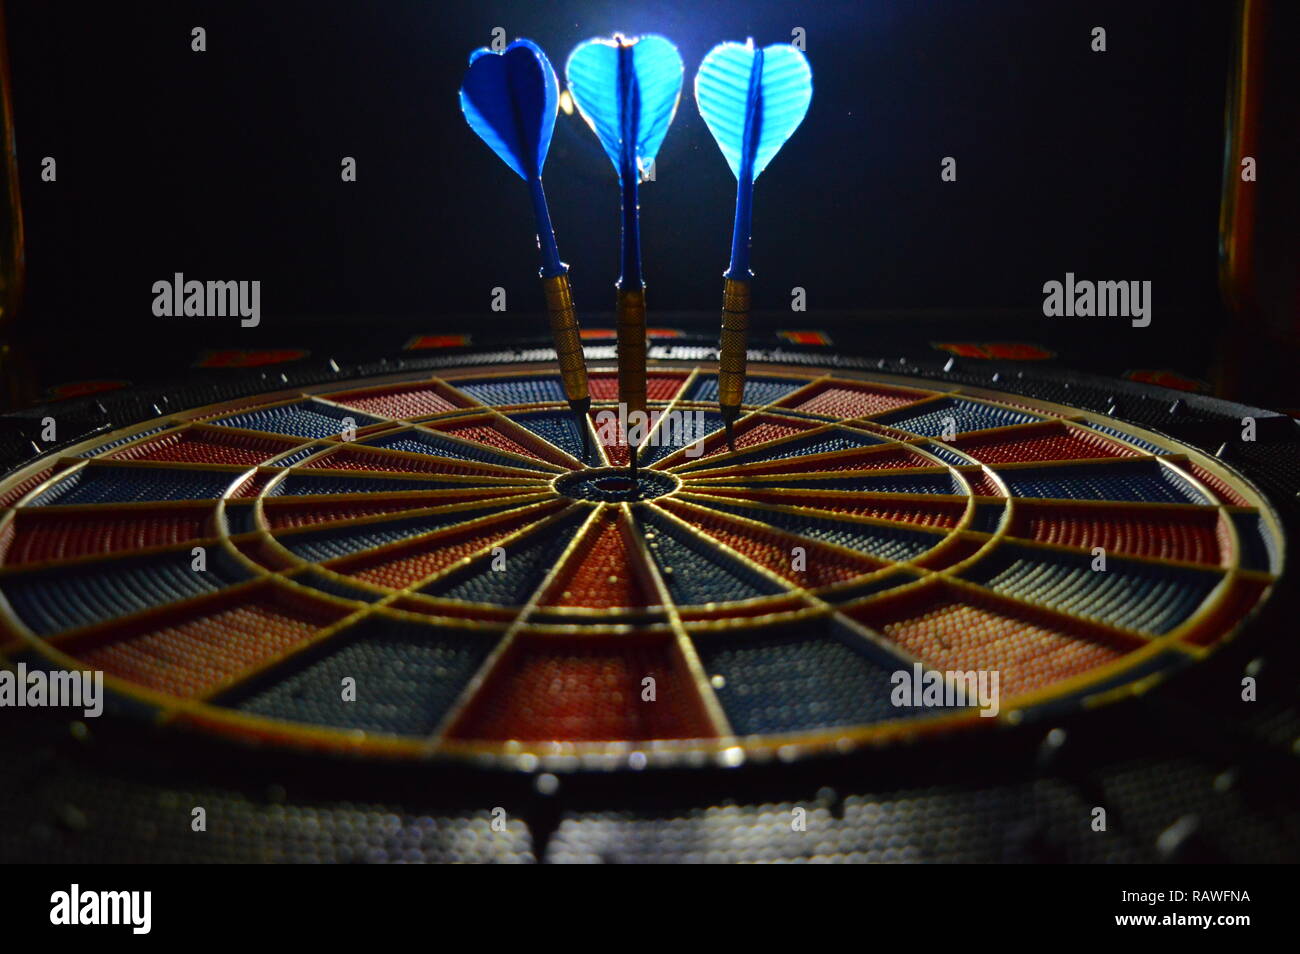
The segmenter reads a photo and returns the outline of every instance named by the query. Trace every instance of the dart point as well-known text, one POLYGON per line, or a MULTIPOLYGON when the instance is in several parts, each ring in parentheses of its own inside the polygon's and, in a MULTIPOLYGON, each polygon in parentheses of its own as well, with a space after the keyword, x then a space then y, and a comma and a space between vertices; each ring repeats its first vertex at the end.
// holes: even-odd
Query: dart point
POLYGON ((721 404, 719 407, 721 414, 728 446, 731 451, 735 452, 734 433, 734 423, 738 417, 740 409, 738 405, 733 405, 721 404))
POLYGON ((572 399, 568 402, 577 424, 582 445, 582 458, 584 462, 590 459, 589 415, 591 404, 590 397, 579 399, 572 399))

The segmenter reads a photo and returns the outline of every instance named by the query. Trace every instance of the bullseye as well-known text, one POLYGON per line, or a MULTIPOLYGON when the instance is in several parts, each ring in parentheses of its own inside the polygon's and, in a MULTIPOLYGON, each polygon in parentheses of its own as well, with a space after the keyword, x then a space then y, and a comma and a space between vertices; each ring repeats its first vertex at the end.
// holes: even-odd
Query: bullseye
POLYGON ((631 480, 624 468, 599 468, 561 476, 554 481, 554 487, 557 493, 575 500, 585 500, 611 503, 632 502, 654 499, 670 494, 682 484, 675 475, 653 471, 642 471, 636 481, 631 480))

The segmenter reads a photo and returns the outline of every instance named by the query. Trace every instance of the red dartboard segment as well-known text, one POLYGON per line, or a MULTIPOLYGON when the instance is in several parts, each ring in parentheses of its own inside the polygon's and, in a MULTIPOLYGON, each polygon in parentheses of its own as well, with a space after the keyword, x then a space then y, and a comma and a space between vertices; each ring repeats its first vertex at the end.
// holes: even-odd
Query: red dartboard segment
POLYGON ((225 606, 196 608, 160 627, 138 626, 96 637, 94 644, 83 649, 72 648, 89 667, 152 689, 187 699, 201 696, 240 673, 288 651, 347 614, 348 610, 307 599, 291 597, 279 592, 262 590, 255 592, 245 591, 225 606))
POLYGON ((556 501, 522 513, 485 521, 473 527, 436 534, 431 539, 415 541, 377 554, 350 555, 325 564, 336 572, 378 585, 400 589, 447 568, 461 559, 492 546, 520 530, 536 523, 565 506, 565 501, 556 501))
POLYGON ((1243 618, 1259 601, 1268 585, 1265 581, 1244 579, 1239 577, 1231 581, 1227 594, 1212 613, 1197 623, 1187 637, 1189 642, 1198 646, 1210 646, 1224 637, 1225 630, 1229 630, 1243 618))
POLYGON ((935 468, 936 464, 934 460, 905 448, 880 448, 838 453, 815 458, 795 457, 768 462, 749 463, 732 467, 720 466, 715 469, 691 471, 691 479, 737 476, 756 476, 760 475, 917 468, 935 468))
POLYGON ((1189 473, 1209 489, 1221 502, 1235 506, 1244 506, 1249 503, 1244 496, 1235 490, 1223 479, 1194 463, 1190 463, 1184 467, 1189 473))
POLYGON ((629 453, 625 433, 618 427, 602 427, 598 420, 599 410, 594 410, 589 414, 593 431, 599 438, 600 449, 612 466, 629 466, 629 453))
MULTIPOLYGON (((646 378, 646 396, 649 401, 670 401, 676 397, 687 377, 687 374, 661 373, 647 373, 646 378)), ((616 402, 619 398, 618 376, 616 372, 594 372, 589 375, 589 392, 592 400, 598 402, 616 402)))
POLYGON ((599 522, 582 542, 582 547, 569 559, 539 602, 540 606, 605 609, 627 607, 645 607, 653 603, 635 572, 638 558, 633 554, 625 533, 616 520, 607 519, 599 522))
POLYGON ((1119 554, 1218 565, 1226 563, 1229 555, 1224 536, 1226 532, 1217 513, 1209 510, 1140 510, 1129 508, 1078 507, 1067 504, 1044 505, 1017 501, 1008 533, 1013 536, 1088 550, 1097 547, 1119 554))
POLYGON ((1124 447, 1095 433, 1053 422, 1048 425, 1003 433, 966 435, 947 442, 968 456, 983 463, 1090 459, 1141 456, 1137 450, 1124 447))
POLYGON ((808 589, 837 584, 871 572, 886 564, 866 556, 826 546, 806 538, 797 538, 763 527, 743 524, 714 513, 707 513, 696 507, 687 507, 672 500, 664 500, 661 506, 713 538, 793 584, 808 589), (805 552, 797 570, 793 550, 801 546, 805 552))
POLYGON ((140 550, 145 548, 175 544, 214 536, 212 504, 193 507, 161 509, 152 512, 144 510, 79 512, 63 512, 35 509, 19 511, 9 544, 1 548, 3 563, 13 565, 74 558, 83 556, 140 550))
POLYGON ((511 498, 527 495, 531 490, 504 488, 487 490, 474 489, 459 493, 440 493, 424 497, 383 500, 382 498, 353 501, 310 498, 303 500, 291 498, 274 498, 263 505, 267 525, 273 530, 301 527, 329 522, 353 520, 366 517, 480 501, 487 502, 500 501, 503 508, 510 505, 511 498))
POLYGON ((440 385, 418 384, 392 388, 361 390, 331 395, 330 400, 372 415, 398 420, 424 417, 472 405, 440 385))
MULTIPOLYGON (((822 424, 760 414, 756 414, 740 420, 734 427, 735 450, 740 450, 784 437, 788 437, 823 426, 822 424)), ((688 458, 681 454, 675 455, 672 463, 693 462, 731 451, 725 433, 718 432, 705 439, 703 453, 696 458, 688 458)))
POLYGON ((472 423, 447 423, 431 425, 431 429, 485 445, 500 450, 537 459, 541 459, 538 455, 501 432, 499 428, 478 422, 472 423))
POLYGON ((964 476, 971 488, 971 493, 977 496, 1000 497, 1005 495, 992 477, 984 471, 965 471, 964 476))
POLYGON ((503 740, 624 741, 710 737, 714 734, 685 669, 677 660, 669 643, 622 636, 603 640, 579 641, 524 639, 512 646, 450 733, 450 738, 503 740), (647 679, 653 680, 654 703, 643 702, 647 679))
POLYGON ((884 501, 844 494, 835 496, 810 493, 776 493, 762 490, 691 486, 687 492, 757 503, 867 517, 901 523, 933 527, 955 527, 968 507, 965 501, 884 501))
POLYGON ((112 452, 107 457, 123 460, 238 465, 254 465, 263 463, 301 445, 301 441, 264 437, 204 428, 168 434, 112 452))
POLYGON ((255 498, 262 495, 268 483, 278 475, 275 471, 260 471, 251 475, 239 483, 229 495, 233 498, 244 499, 255 498))
MULTIPOLYGON (((339 470, 455 476, 496 476, 509 475, 503 468, 452 459, 352 447, 342 447, 301 463, 301 468, 307 470, 339 470)), ((518 468, 528 471, 528 465, 521 461, 518 468)))
POLYGON ((873 415, 907 405, 931 396, 929 392, 900 389, 888 389, 854 382, 836 381, 826 381, 815 385, 809 390, 777 402, 776 406, 808 413, 847 419, 873 415))
POLYGON ((47 468, 17 483, 0 494, 0 508, 8 507, 16 503, 23 497, 42 484, 55 474, 62 470, 64 465, 47 468))
POLYGON ((1003 604, 943 588, 928 587, 905 598, 848 610, 846 614, 880 633, 931 668, 946 671, 999 671, 1000 691, 1004 696, 1030 691, 1082 673, 1115 660, 1135 647, 1131 642, 1120 641, 1084 625, 1034 612, 1031 608, 1003 604))
POLYGON ((573 466, 563 454, 536 449, 542 445, 526 446, 507 434, 503 428, 496 424, 479 421, 437 423, 426 425, 429 429, 478 443, 499 450, 538 460, 569 467, 573 466))

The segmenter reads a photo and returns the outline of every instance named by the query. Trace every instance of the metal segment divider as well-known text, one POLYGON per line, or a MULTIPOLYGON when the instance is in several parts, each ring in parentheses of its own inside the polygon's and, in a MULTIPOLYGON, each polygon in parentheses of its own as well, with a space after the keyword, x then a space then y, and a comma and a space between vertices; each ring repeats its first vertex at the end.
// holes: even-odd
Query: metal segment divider
MULTIPOLYGON (((815 379, 795 388, 775 401, 759 406, 737 418, 733 427, 737 427, 745 420, 771 410, 783 411, 774 407, 778 401, 784 400, 830 376, 829 374, 824 374, 815 379)), ((648 469, 657 469, 672 471, 684 465, 680 463, 668 463, 675 458, 685 458, 685 447, 677 449, 650 465, 648 469)), ((689 387, 700 373, 697 366, 679 390, 670 406, 671 410, 679 403, 711 403, 709 402, 686 402, 684 397, 689 387)), ((738 454, 769 443, 787 439, 793 440, 806 435, 796 434, 788 437, 763 442, 733 451, 722 451, 727 455, 738 454)), ((713 435, 725 432, 723 428, 719 428, 699 436, 698 440, 702 442, 713 435)), ((825 425, 831 428, 833 423, 825 425)))
MULTIPOLYGON (((568 470, 585 468, 584 463, 555 444, 518 423, 508 416, 493 407, 488 416, 494 419, 499 424, 503 422, 507 430, 516 429, 519 433, 515 435, 523 439, 519 443, 524 447, 523 440, 534 441, 544 445, 571 465, 568 470)), ((572 416, 572 412, 566 406, 565 410, 572 416)))
MULTIPOLYGON (((652 446, 651 441, 652 436, 659 433, 663 423, 671 412, 675 412, 678 405, 685 402, 684 396, 694 384, 700 374, 698 366, 689 372, 672 398, 668 401, 658 417, 647 431, 637 448, 638 454, 647 446, 652 446)), ((642 468, 646 470, 658 469, 665 457, 642 468)), ((622 436, 630 456, 631 449, 626 440, 625 432, 622 436)), ((612 463, 606 453, 606 460, 612 467, 612 463)), ((675 451, 666 456, 672 456, 675 451)))
MULTIPOLYGON (((565 472, 565 469, 551 462, 502 449, 490 444, 428 427, 429 422, 412 423, 408 430, 425 435, 434 436, 463 447, 488 450, 497 455, 519 462, 521 466, 497 465, 476 461, 470 462, 483 466, 535 471, 553 475, 565 472)), ((510 421, 503 415, 493 410, 489 412, 478 412, 474 415, 464 415, 455 421, 470 420, 477 415, 490 420, 497 418, 510 421)), ((457 461, 457 458, 442 458, 438 455, 415 454, 388 448, 374 448, 395 453, 412 454, 416 457, 427 457, 457 461)))
POLYGON ((448 509, 432 508, 419 511, 377 515, 352 521, 335 522, 328 527, 309 525, 273 533, 259 530, 261 543, 272 545, 277 555, 294 563, 294 567, 280 571, 286 575, 295 575, 306 569, 331 570, 329 564, 349 561, 382 552, 386 549, 399 550, 408 545, 431 541, 441 535, 462 532, 480 522, 488 523, 532 507, 539 507, 558 499, 558 495, 540 490, 514 501, 515 506, 508 506, 497 511, 432 529, 424 532, 367 547, 323 561, 306 559, 295 553, 286 546, 284 540, 324 530, 335 530, 397 522, 445 512, 454 512, 458 509, 472 510, 480 506, 480 501, 448 505, 448 509))
MULTIPOLYGON (((399 419, 353 408, 322 395, 311 395, 315 399, 353 413, 379 418, 383 423, 400 428, 406 428, 422 433, 434 434, 468 446, 485 447, 499 454, 534 465, 545 462, 499 449, 481 442, 458 437, 425 427, 430 423, 440 423, 444 420, 454 421, 479 415, 500 417, 507 420, 496 407, 481 402, 435 375, 409 383, 439 386, 452 391, 454 395, 472 403, 469 407, 452 408, 435 414, 399 419)), ((412 455, 418 457, 434 457, 437 455, 412 455)), ((553 470, 555 465, 549 465, 544 470, 553 470)), ((535 466, 529 466, 534 470, 542 469, 535 466)), ((380 451, 386 448, 373 448, 380 451)))
MULTIPOLYGON (((798 441, 830 432, 837 426, 836 422, 825 422, 807 430, 747 446, 736 451, 725 450, 698 460, 688 460, 684 463, 674 463, 662 469, 676 474, 684 480, 698 472, 736 466, 736 460, 753 451, 759 451, 798 441)), ((675 451, 670 457, 677 457, 679 452, 675 451)), ((749 416, 738 418, 737 423, 749 416)), ((713 431, 708 437, 721 431, 713 431)), ((872 445, 863 445, 859 450, 872 445)), ((778 460, 791 458, 772 458, 778 460)))
POLYGON ((1161 639, 1166 642, 1173 643, 1176 647, 1197 655, 1205 655, 1209 647, 1198 647, 1186 638, 1196 633, 1207 617, 1211 617, 1214 611, 1227 604, 1230 595, 1245 572, 1241 566, 1242 544, 1237 526, 1226 506, 1207 486, 1188 471, 1178 467, 1175 462, 1159 458, 1160 465, 1191 484, 1192 488, 1207 500, 1217 504, 1220 523, 1226 527, 1231 554, 1231 561, 1223 570, 1223 575, 1219 582, 1186 619, 1161 639))
POLYGON ((629 531, 629 538, 635 543, 634 558, 640 561, 641 568, 648 576, 665 612, 679 653, 690 675, 698 700, 703 707, 710 724, 719 739, 728 739, 736 737, 729 720, 708 678, 691 637, 682 620, 678 606, 642 536, 635 532, 636 524, 629 503, 619 504, 620 517, 629 531))
POLYGON ((808 515, 820 520, 887 529, 898 529, 944 537, 956 532, 956 528, 945 528, 931 525, 891 520, 884 518, 826 510, 808 506, 788 506, 759 501, 748 501, 743 498, 721 496, 683 486, 673 498, 726 513, 732 512, 719 509, 718 504, 728 503, 741 508, 764 512, 781 513, 793 515, 808 515))
MULTIPOLYGON (((454 467, 474 467, 483 469, 503 478, 524 479, 543 479, 533 474, 557 474, 561 469, 549 466, 526 466, 517 467, 439 455, 406 451, 359 443, 358 441, 333 441, 307 457, 283 468, 311 473, 334 474, 345 473, 349 475, 418 480, 438 476, 430 473, 389 470, 327 468, 306 468, 306 463, 322 460, 328 461, 329 455, 343 448, 356 447, 375 454, 379 458, 417 462, 433 462, 444 463, 454 467)), ((404 430, 435 434, 457 444, 475 448, 489 448, 483 444, 432 431, 423 432, 420 425, 411 425, 404 430)), ((490 448, 495 453, 524 460, 525 458, 490 448)), ((542 465, 539 460, 528 463, 542 465)))
MULTIPOLYGON (((576 505, 561 508, 549 517, 526 525, 446 567, 387 594, 375 601, 359 606, 354 612, 314 633, 312 637, 267 660, 260 665, 243 671, 195 701, 206 702, 290 662, 304 651, 318 646, 351 629, 403 597, 417 595, 416 591, 445 574, 470 564, 497 546, 529 534, 573 511, 576 505)), ((475 521, 467 521, 421 535, 346 555, 346 560, 387 548, 408 546, 413 540, 422 540, 448 531, 462 531, 475 521)), ((306 566, 296 568, 293 572, 305 569, 328 569, 316 561, 302 561, 306 566)), ((450 620, 451 624, 470 629, 475 628, 476 621, 450 620)), ((311 589, 312 594, 331 602, 343 600, 311 589)), ((266 576, 283 578, 296 586, 301 586, 280 571, 266 576)), ((552 501, 543 500, 535 504, 513 509, 527 510, 529 506, 541 506, 552 501)), ((500 514, 480 518, 485 520, 500 519, 500 514)), ((266 531, 266 538, 274 542, 274 537, 266 531)), ((560 498, 552 493, 552 499, 560 498)))
MULTIPOLYGON (((894 597, 900 589, 935 585, 938 580, 957 589, 988 594, 994 604, 1008 604, 1029 610, 1046 619, 1058 620, 1068 628, 1081 625, 1123 640, 1131 646, 1139 648, 1153 643, 1156 639, 1148 634, 1086 618, 1079 618, 1060 610, 1019 597, 994 591, 956 576, 955 571, 966 566, 969 559, 937 570, 918 566, 908 561, 896 561, 876 572, 881 573, 900 567, 921 575, 910 583, 843 604, 855 608, 894 597)), ((839 606, 828 603, 801 586, 792 591, 828 609, 840 621, 881 648, 889 649, 895 656, 901 657, 908 663, 921 662, 884 635, 847 616, 839 606)), ((779 576, 718 541, 718 548, 733 558, 788 586, 779 576)), ((1094 671, 1080 675, 1080 682, 1091 682, 1098 678, 1094 671)), ((670 516, 688 529, 693 526, 669 511, 670 516)), ((803 538, 770 527, 782 535, 798 540, 803 538)), ((1000 531, 990 536, 992 541, 1002 535, 1000 531)), ((1133 662, 1129 661, 1120 668, 1128 668, 1133 662)), ((762 528, 768 525, 755 523, 762 528)))
MULTIPOLYGON (((814 461, 818 463, 832 463, 860 454, 871 456, 897 450, 901 447, 919 454, 928 454, 922 446, 908 442, 880 441, 880 443, 811 454, 796 454, 753 463, 763 466, 791 461, 814 461)), ((710 467, 702 467, 688 471, 690 479, 724 479, 711 472, 746 467, 745 463, 737 464, 733 461, 710 467)), ((904 468, 889 468, 828 471, 849 475, 869 473, 886 475, 931 470, 935 467, 920 467, 904 468)), ((762 442, 745 449, 760 451, 770 445, 796 442, 804 438, 816 436, 816 431, 811 430, 767 442, 762 442)), ((950 467, 955 465, 935 458, 939 462, 934 466, 950 467)), ((817 471, 805 471, 800 474, 813 474, 817 471)), ((780 474, 788 478, 794 472, 780 474)), ((774 474, 778 472, 769 471, 762 474, 774 474)), ((683 479, 687 479, 686 475, 678 473, 683 479)), ((832 423, 828 429, 838 426, 832 423)))
MULTIPOLYGON (((819 425, 806 431, 757 443, 732 451, 727 450, 713 456, 723 459, 735 457, 770 446, 797 441, 821 433, 828 433, 836 428, 845 427, 852 431, 861 431, 881 440, 878 448, 868 445, 843 451, 812 455, 816 457, 847 454, 865 450, 881 450, 899 447, 910 447, 916 443, 935 439, 916 434, 904 439, 882 434, 855 426, 860 422, 865 422, 875 417, 938 400, 947 395, 934 392, 930 397, 922 398, 908 404, 857 417, 825 420, 832 415, 807 415, 810 422, 815 418, 821 421, 819 425)), ((766 413, 777 414, 788 412, 793 409, 777 407, 778 403, 787 401, 800 392, 826 380, 835 380, 833 374, 827 373, 765 405, 760 406, 737 420, 736 427, 749 418, 766 413)), ((680 450, 651 466, 664 465, 672 458, 683 454, 680 450)), ((675 471, 679 468, 688 468, 686 464, 676 463, 663 469, 675 471)), ((954 465, 934 457, 941 466, 950 468, 954 465)), ((801 420, 805 418, 798 412, 793 412, 792 419, 801 420)), ((916 446, 917 451, 933 458, 931 454, 916 446)), ((683 474, 677 474, 685 482, 692 478, 683 474)), ((887 473, 899 473, 906 469, 895 469, 887 473)), ((705 436, 721 433, 721 428, 705 436)), ((702 461, 694 463, 697 468, 702 461)), ((829 472, 834 473, 855 473, 851 472, 829 472)), ((702 470, 719 468, 698 468, 702 470)), ((796 459, 801 455, 793 455, 796 459)))
MULTIPOLYGON (((536 496, 549 494, 549 498, 545 497, 532 503, 526 503, 519 507, 508 507, 500 513, 488 515, 375 546, 362 549, 324 562, 304 560, 285 547, 277 534, 272 532, 265 518, 264 500, 267 492, 275 485, 288 477, 290 472, 286 470, 272 479, 256 500, 254 515, 262 543, 271 545, 279 555, 299 565, 296 570, 308 565, 328 569, 325 564, 343 560, 348 560, 388 548, 397 548, 453 531, 460 530, 476 522, 497 519, 515 509, 524 510, 530 507, 539 507, 559 497, 539 480, 536 496)), ((403 519, 399 516, 380 515, 379 519, 371 521, 362 519, 359 524, 403 519)), ((351 496, 360 501, 367 500, 370 495, 359 493, 351 496)), ((306 527, 299 532, 308 532, 318 528, 306 527)), ((465 505, 467 509, 472 509, 472 503, 465 505)))
POLYGON ((426 743, 435 749, 443 743, 447 734, 468 708, 513 645, 519 632, 525 627, 543 595, 563 570, 608 505, 574 501, 572 506, 564 509, 561 514, 569 513, 578 508, 588 505, 589 513, 554 564, 549 568, 507 628, 499 641, 484 660, 427 738, 426 743))
MULTIPOLYGON (((1078 627, 1080 621, 1066 613, 1016 597, 991 591, 952 575, 950 567, 938 571, 897 563, 884 569, 888 570, 905 565, 921 574, 919 578, 901 586, 840 605, 831 604, 800 587, 799 592, 808 600, 824 608, 842 625, 907 666, 919 664, 926 669, 933 668, 881 632, 858 621, 844 612, 847 607, 857 608, 874 602, 897 598, 899 592, 905 589, 919 590, 936 585, 936 581, 971 591, 991 594, 994 604, 1006 603, 1035 611, 1040 616, 1078 627)), ((1084 625, 1119 638, 1138 648, 1151 642, 1150 636, 1086 619, 1081 621, 1084 625)), ((1102 678, 1099 670, 1092 670, 1066 682, 1084 685, 1102 678)), ((719 540, 719 549, 760 570, 766 569, 733 551, 719 540)), ((1132 666, 1133 660, 1123 656, 1113 664, 1116 669, 1126 669, 1132 666)), ((1060 683, 1043 689, 1043 696, 1049 698, 1060 693, 1060 683)), ((1026 699, 1017 703, 1016 709, 1032 703, 1026 699)), ((677 518, 686 528, 691 525, 677 518)))
MULTIPOLYGON (((365 604, 345 618, 319 631, 311 638, 265 661, 263 665, 246 670, 222 686, 220 693, 228 692, 256 677, 263 675, 295 658, 308 648, 313 648, 373 616, 382 616, 378 611, 407 596, 446 573, 470 563, 503 543, 537 530, 573 510, 567 507, 552 516, 521 528, 509 536, 482 548, 441 570, 415 581, 403 588, 394 590, 376 601, 365 604)), ((452 623, 467 629, 482 628, 482 622, 467 620, 457 620, 452 623)), ((204 701, 219 693, 213 693, 203 697, 204 701)))
MULTIPOLYGON (((900 646, 842 613, 834 606, 801 585, 795 584, 763 565, 738 552, 722 541, 709 535, 717 551, 752 572, 757 573, 780 587, 785 593, 776 595, 793 596, 807 604, 805 608, 814 611, 798 617, 800 622, 823 616, 833 617, 856 635, 869 642, 875 651, 883 651, 903 665, 910 666, 921 661, 900 646)), ((651 503, 662 516, 688 533, 702 532, 681 517, 651 503)), ((714 636, 725 633, 725 628, 710 629, 703 625, 700 630, 714 636)), ((922 578, 914 582, 919 584, 928 578, 930 571, 922 571, 922 578)), ((889 573, 895 567, 888 565, 875 572, 889 573)), ((702 677, 712 693, 712 688, 701 670, 702 677)), ((673 616, 680 623, 674 602, 673 616)), ((802 538, 792 537, 796 541, 802 538)))

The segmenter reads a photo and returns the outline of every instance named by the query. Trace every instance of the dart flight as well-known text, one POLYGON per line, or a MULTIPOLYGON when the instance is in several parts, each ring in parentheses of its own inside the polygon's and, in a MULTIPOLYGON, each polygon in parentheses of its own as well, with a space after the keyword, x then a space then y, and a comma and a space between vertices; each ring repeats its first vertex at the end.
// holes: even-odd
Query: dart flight
POLYGON ((532 40, 518 39, 499 54, 483 47, 473 53, 460 92, 461 109, 470 127, 528 185, 536 220, 537 241, 541 256, 541 277, 566 399, 577 416, 585 454, 589 428, 587 417, 590 401, 585 360, 568 277, 568 266, 561 261, 542 185, 542 171, 551 141, 558 109, 558 79, 545 53, 532 40))
MULTIPOLYGON (((618 176, 622 201, 621 274, 617 283, 616 309, 618 334, 619 397, 629 416, 646 414, 646 326, 645 285, 641 268, 638 185, 650 170, 678 107, 684 72, 682 60, 674 44, 659 35, 628 38, 616 33, 612 38, 594 38, 574 48, 565 67, 569 91, 581 115, 597 135, 618 176)), ((638 448, 629 439, 629 464, 635 478, 638 448)))
POLYGON ((750 255, 754 182, 801 123, 808 110, 812 94, 811 68, 802 52, 790 44, 775 44, 759 49, 750 40, 743 44, 728 42, 717 45, 705 56, 696 75, 695 90, 698 109, 738 181, 730 263, 725 275, 722 322, 719 351, 719 403, 729 445, 734 449, 734 424, 743 401, 751 282, 750 255))

